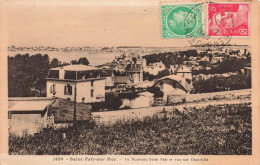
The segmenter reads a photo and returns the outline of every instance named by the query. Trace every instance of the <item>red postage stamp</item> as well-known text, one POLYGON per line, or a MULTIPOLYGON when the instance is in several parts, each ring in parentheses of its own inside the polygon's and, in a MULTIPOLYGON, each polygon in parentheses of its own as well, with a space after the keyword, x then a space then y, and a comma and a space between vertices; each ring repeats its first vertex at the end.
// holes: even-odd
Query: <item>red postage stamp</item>
POLYGON ((220 4, 210 3, 208 7, 208 35, 211 36, 239 36, 237 37, 244 36, 248 36, 250 35, 249 30, 249 17, 250 7, 248 3, 226 3, 220 4))

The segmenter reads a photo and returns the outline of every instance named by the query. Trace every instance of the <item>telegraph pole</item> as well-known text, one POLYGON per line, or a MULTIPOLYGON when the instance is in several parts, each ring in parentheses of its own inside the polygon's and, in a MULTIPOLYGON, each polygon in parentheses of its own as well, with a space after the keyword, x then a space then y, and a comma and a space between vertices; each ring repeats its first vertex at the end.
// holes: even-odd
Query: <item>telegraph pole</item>
POLYGON ((76 90, 77 92, 76 87, 77 83, 75 83, 74 97, 74 108, 73 121, 75 125, 76 121, 76 94, 77 96, 76 90))

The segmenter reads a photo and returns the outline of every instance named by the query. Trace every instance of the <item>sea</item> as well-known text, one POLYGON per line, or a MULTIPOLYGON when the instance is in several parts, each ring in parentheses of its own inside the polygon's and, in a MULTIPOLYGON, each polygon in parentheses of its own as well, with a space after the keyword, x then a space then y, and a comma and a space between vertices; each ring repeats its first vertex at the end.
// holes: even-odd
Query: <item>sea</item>
POLYGON ((8 56, 14 56, 18 54, 24 55, 25 54, 34 55, 39 53, 43 55, 47 54, 49 56, 50 60, 50 61, 54 58, 56 58, 63 63, 64 62, 68 63, 72 60, 78 60, 79 58, 86 57, 91 65, 94 66, 104 64, 108 62, 112 62, 115 58, 116 56, 120 56, 121 54, 121 52, 114 52, 108 53, 104 52, 98 53, 90 53, 82 51, 69 52, 59 51, 8 51, 8 56))

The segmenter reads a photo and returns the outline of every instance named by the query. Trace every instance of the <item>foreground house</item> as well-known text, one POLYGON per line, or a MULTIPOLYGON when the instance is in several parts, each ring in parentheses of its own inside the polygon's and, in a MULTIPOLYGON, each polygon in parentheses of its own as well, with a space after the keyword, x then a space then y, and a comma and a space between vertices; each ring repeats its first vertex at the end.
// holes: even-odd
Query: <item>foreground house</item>
MULTIPOLYGON (((9 129, 10 133, 14 134, 18 136, 22 136, 26 134, 35 135, 33 134, 38 133, 43 129, 47 127, 54 126, 54 128, 66 127, 74 121, 74 101, 70 101, 66 99, 63 99, 55 97, 19 97, 15 98, 8 98, 8 109, 9 129)), ((91 118, 91 110, 92 106, 87 103, 76 103, 76 121, 89 121, 91 118)))
POLYGON ((105 78, 100 76, 101 69, 95 67, 84 65, 66 65, 68 66, 59 67, 50 69, 47 80, 47 97, 53 97, 53 96, 73 101, 76 100, 76 102, 83 102, 88 103, 105 101, 105 78))
POLYGON ((8 115, 10 132, 11 132, 19 136, 21 136, 24 134, 33 134, 40 131, 42 128, 46 127, 47 113, 50 105, 54 102, 55 98, 37 97, 38 98, 31 97, 27 97, 29 98, 22 97, 24 98, 9 98, 8 103, 8 115))

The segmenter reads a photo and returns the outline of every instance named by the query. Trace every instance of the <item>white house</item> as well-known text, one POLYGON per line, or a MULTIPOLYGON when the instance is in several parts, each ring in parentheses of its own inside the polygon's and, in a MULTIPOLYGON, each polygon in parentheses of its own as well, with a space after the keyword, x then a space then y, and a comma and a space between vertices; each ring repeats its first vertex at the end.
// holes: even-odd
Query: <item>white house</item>
POLYGON ((85 103, 105 101, 105 78, 100 76, 101 69, 95 67, 79 64, 81 65, 69 65, 50 69, 47 80, 47 97, 53 97, 53 96, 65 99, 72 100, 72 101, 76 99, 76 102, 85 102, 85 103))

